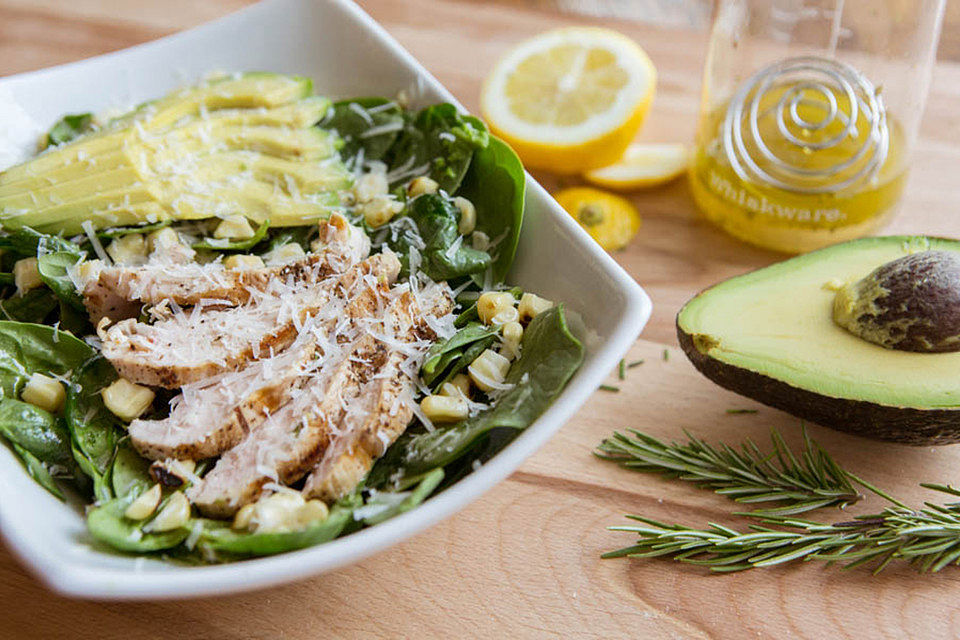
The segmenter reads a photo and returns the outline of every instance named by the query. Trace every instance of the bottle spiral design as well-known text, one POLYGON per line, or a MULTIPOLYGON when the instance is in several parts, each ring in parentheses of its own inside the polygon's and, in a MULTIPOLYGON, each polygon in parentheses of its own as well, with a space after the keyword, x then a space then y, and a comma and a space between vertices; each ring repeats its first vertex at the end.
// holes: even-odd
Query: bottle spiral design
POLYGON ((761 69, 743 84, 728 105, 722 128, 721 143, 725 157, 740 178, 748 182, 771 185, 787 191, 810 194, 835 192, 866 183, 876 175, 889 153, 889 135, 885 107, 881 96, 871 82, 854 68, 838 61, 819 57, 797 57, 784 60, 761 69))

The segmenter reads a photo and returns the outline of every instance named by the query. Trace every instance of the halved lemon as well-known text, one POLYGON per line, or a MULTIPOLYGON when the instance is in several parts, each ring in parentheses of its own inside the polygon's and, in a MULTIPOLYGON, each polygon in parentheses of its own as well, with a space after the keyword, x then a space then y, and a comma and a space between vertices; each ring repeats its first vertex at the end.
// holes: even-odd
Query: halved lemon
POLYGON ((586 172, 583 176, 590 182, 606 188, 617 190, 630 190, 655 186, 674 179, 686 172, 689 162, 689 152, 686 146, 677 142, 666 144, 630 144, 621 160, 611 165, 586 172))
POLYGON ((576 173, 613 164, 620 158, 642 123, 655 93, 656 71, 649 57, 633 40, 615 31, 592 27, 570 27, 547 32, 522 43, 500 60, 485 82, 481 97, 481 109, 492 131, 511 145, 527 166, 562 173, 576 173))
POLYGON ((571 187, 554 194, 555 200, 606 250, 611 251, 623 248, 635 236, 641 225, 641 216, 634 206, 625 198, 590 187, 571 187))

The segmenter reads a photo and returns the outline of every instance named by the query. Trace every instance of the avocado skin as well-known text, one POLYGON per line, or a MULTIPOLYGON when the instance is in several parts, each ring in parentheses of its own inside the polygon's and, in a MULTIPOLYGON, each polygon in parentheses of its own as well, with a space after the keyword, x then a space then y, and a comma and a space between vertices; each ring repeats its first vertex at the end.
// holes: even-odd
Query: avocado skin
POLYGON ((944 445, 960 442, 960 409, 922 409, 887 406, 865 401, 830 397, 795 387, 765 375, 719 361, 699 351, 694 344, 693 336, 687 333, 680 327, 678 313, 677 320, 677 332, 680 345, 697 370, 719 386, 814 423, 840 431, 874 439, 918 446, 944 445))

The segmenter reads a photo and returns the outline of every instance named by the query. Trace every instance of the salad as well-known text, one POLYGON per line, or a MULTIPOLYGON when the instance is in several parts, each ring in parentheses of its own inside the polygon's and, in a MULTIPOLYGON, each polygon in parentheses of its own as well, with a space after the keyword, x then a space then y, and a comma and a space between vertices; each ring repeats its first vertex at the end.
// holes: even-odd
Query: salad
POLYGON ((0 434, 33 478, 56 497, 80 496, 92 539, 116 550, 204 564, 274 554, 325 542, 404 513, 466 476, 498 452, 548 407, 583 361, 583 349, 561 304, 503 283, 513 261, 523 216, 524 172, 516 155, 478 120, 445 103, 411 110, 402 99, 360 98, 335 102, 315 95, 309 78, 269 73, 246 73, 209 79, 109 119, 89 114, 67 115, 48 132, 38 155, 0 173, 0 434))

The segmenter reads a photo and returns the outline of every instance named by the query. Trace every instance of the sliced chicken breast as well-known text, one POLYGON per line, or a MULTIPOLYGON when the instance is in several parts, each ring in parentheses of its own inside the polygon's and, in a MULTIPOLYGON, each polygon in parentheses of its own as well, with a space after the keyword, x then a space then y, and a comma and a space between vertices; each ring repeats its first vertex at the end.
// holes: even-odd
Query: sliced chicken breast
POLYGON ((397 257, 391 253, 382 253, 371 257, 338 276, 332 276, 315 284, 272 281, 265 291, 259 292, 245 305, 226 309, 204 309, 201 304, 186 312, 175 310, 169 318, 148 324, 129 319, 101 331, 102 351, 122 376, 137 383, 174 389, 225 372, 239 369, 250 361, 278 353, 292 344, 309 318, 324 316, 332 322, 337 321, 337 305, 330 302, 353 296, 349 293, 393 282, 401 268, 397 257))

